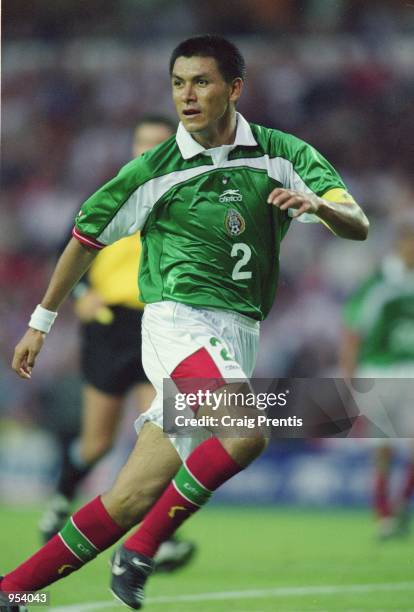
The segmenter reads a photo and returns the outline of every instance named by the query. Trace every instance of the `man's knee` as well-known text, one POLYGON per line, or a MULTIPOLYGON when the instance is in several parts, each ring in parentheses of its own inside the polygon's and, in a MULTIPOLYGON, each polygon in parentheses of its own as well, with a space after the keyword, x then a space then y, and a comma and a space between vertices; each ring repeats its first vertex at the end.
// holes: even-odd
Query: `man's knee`
POLYGON ((161 429, 152 423, 146 423, 139 435, 136 445, 127 462, 120 472, 113 486, 102 498, 109 513, 116 522, 125 528, 129 528, 140 521, 161 495, 177 472, 181 464, 181 460, 176 451, 169 440, 165 438, 161 429))
POLYGON ((220 441, 225 449, 236 462, 243 467, 246 467, 264 451, 267 445, 268 441, 262 434, 258 433, 257 435, 240 438, 235 437, 233 438, 222 438, 220 441))
POLYGON ((124 481, 122 472, 111 489, 103 495, 104 503, 110 514, 122 527, 129 528, 137 524, 144 516, 158 499, 168 484, 164 478, 152 478, 150 482, 141 483, 137 482, 133 483, 124 481))

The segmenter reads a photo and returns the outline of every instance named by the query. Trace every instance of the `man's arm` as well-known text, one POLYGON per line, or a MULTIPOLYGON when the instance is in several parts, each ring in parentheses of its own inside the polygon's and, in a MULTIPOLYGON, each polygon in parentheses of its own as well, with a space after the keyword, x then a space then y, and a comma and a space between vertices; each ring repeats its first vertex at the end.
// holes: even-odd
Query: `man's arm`
POLYGON ((41 306, 52 311, 57 311, 62 302, 63 302, 73 287, 88 269, 99 250, 87 248, 76 239, 72 237, 58 261, 49 283, 49 285, 41 302, 41 306))
POLYGON ((366 216, 362 210, 352 198, 342 201, 331 201, 311 193, 305 193, 293 190, 280 188, 276 188, 269 195, 267 202, 283 210, 294 209, 293 217, 296 218, 305 213, 315 214, 333 233, 340 237, 353 240, 365 240, 368 234, 369 222, 366 216))
MULTIPOLYGON (((59 259, 40 305, 45 309, 56 312, 75 284, 90 266, 98 251, 87 248, 81 244, 75 238, 71 238, 67 246, 59 259)), ((31 377, 31 372, 37 356, 43 345, 46 333, 30 327, 15 348, 12 364, 13 370, 21 377, 27 379, 31 377)))

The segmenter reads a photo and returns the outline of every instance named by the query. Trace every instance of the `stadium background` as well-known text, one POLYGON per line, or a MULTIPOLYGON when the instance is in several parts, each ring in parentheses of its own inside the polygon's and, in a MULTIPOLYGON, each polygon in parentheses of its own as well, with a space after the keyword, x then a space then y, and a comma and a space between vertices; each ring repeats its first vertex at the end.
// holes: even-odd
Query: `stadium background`
MULTIPOLYGON (((133 124, 146 112, 173 114, 167 70, 168 54, 176 43, 189 35, 208 32, 225 34, 239 44, 247 60, 248 78, 239 110, 251 121, 289 131, 313 144, 335 165, 371 219, 371 231, 367 243, 340 241, 320 227, 295 224, 282 245, 281 285, 273 311, 265 324, 256 376, 328 376, 337 373, 337 355, 341 326, 341 307, 345 299, 391 247, 394 219, 414 206, 414 177, 412 168, 414 133, 414 4, 396 0, 212 0, 196 3, 191 0, 31 1, 16 0, 3 6, 2 119, 2 206, 0 212, 0 493, 3 516, 17 505, 39 503, 50 490, 59 465, 53 431, 70 433, 76 428, 79 406, 78 343, 77 324, 69 302, 64 306, 30 382, 19 381, 8 367, 14 345, 24 331, 33 306, 39 301, 64 236, 81 202, 129 159, 133 124)), ((300 504, 304 506, 368 506, 370 491, 371 455, 361 440, 275 443, 262 459, 218 493, 217 502, 248 504, 300 504)), ((107 486, 135 439, 131 426, 134 408, 130 405, 116 450, 96 468, 83 490, 86 497, 107 486)))

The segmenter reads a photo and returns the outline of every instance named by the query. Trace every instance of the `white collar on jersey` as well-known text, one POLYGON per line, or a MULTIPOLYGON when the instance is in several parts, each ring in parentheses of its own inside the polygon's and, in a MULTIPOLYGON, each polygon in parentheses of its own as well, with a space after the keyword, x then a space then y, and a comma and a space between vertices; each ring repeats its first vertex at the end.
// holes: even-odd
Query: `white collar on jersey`
MULTIPOLYGON (((176 141, 181 153, 182 157, 187 160, 201 153, 208 154, 213 149, 206 149, 192 138, 180 121, 176 135, 176 141)), ((240 113, 236 113, 237 119, 237 124, 235 140, 232 145, 222 145, 229 151, 238 146, 257 146, 257 142, 254 137, 249 124, 246 120, 240 113)), ((214 149, 218 149, 222 147, 217 147, 214 149)))

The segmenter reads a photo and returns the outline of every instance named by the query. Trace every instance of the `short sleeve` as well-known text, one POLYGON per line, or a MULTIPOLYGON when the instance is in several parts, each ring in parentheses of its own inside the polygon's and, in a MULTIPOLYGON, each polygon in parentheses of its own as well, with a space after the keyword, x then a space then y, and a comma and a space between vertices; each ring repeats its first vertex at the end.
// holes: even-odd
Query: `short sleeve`
POLYGON ((73 236, 90 247, 101 248, 122 238, 133 234, 140 230, 143 226, 151 209, 152 203, 146 200, 144 186, 147 173, 140 159, 136 159, 124 166, 116 177, 105 184, 84 202, 76 218, 73 236))
MULTIPOLYGON (((310 192, 320 197, 331 190, 338 189, 346 190, 346 187, 338 172, 335 169, 314 147, 298 138, 290 135, 286 142, 286 154, 291 163, 286 166, 285 184, 286 188, 309 193, 310 192)), ((312 214, 304 214, 297 218, 302 222, 319 222, 319 218, 312 214)))

